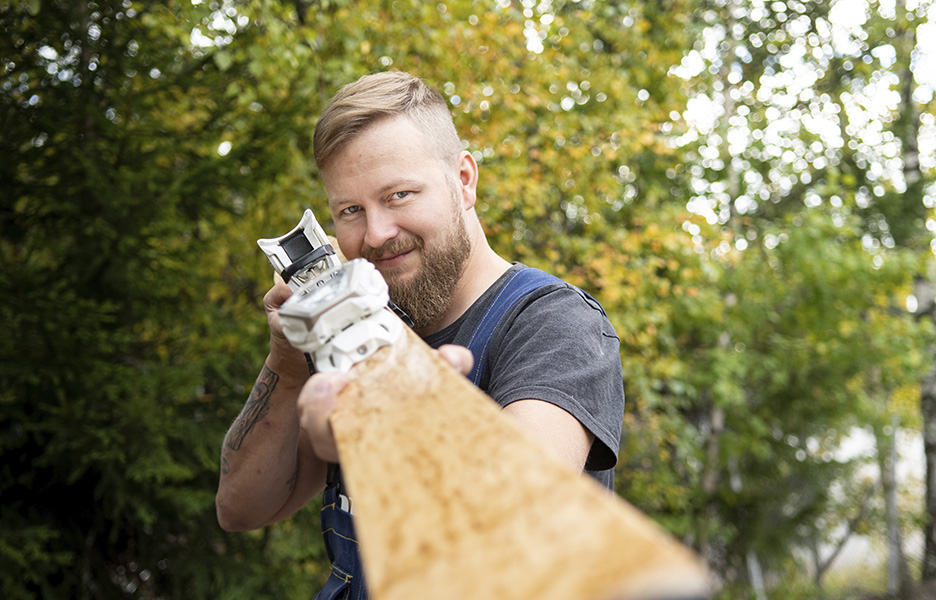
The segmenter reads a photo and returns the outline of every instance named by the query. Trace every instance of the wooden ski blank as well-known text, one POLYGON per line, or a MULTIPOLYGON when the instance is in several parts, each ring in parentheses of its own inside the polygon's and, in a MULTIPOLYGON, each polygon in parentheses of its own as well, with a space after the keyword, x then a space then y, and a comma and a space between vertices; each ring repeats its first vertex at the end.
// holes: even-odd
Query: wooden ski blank
POLYGON ((649 600, 705 598, 709 579, 701 561, 643 514, 589 478, 552 459, 505 416, 496 404, 437 356, 409 328, 402 339, 351 369, 356 379, 342 392, 331 420, 342 461, 342 470, 350 494, 370 597, 374 600, 472 600, 649 600))

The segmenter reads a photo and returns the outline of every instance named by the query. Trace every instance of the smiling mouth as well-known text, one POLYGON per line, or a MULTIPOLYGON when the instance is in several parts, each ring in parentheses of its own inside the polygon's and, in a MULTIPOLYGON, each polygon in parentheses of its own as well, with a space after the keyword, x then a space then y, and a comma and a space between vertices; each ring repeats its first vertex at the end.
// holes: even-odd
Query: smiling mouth
POLYGON ((409 249, 402 252, 379 258, 372 259, 372 262, 377 266, 392 266, 400 262, 413 251, 413 249, 409 249))
POLYGON ((404 262, 406 258, 415 251, 422 249, 422 244, 420 239, 414 236, 412 237, 400 237, 384 244, 380 247, 376 248, 364 247, 361 252, 361 256, 374 264, 378 269, 383 270, 393 269, 404 262))

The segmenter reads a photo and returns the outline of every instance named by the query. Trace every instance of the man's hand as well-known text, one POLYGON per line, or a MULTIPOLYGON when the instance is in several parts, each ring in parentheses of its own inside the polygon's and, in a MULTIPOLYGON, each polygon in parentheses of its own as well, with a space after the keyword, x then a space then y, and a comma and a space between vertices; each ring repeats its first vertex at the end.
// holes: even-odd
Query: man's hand
MULTIPOLYGON (((297 409, 302 429, 308 436, 317 457, 323 461, 335 463, 339 461, 338 452, 329 420, 339 393, 351 380, 351 374, 340 372, 327 372, 314 374, 302 388, 297 401, 297 409)), ((466 347, 452 345, 444 345, 438 349, 438 355, 463 374, 467 374, 473 366, 473 356, 466 347)))
POLYGON ((294 294, 278 273, 273 275, 274 285, 264 296, 263 303, 272 335, 283 342, 288 343, 283 332, 278 312, 278 309, 294 294))
POLYGON ((278 368, 278 372, 304 378, 308 376, 308 367, 305 358, 301 352, 292 346, 284 335, 278 309, 292 296, 293 292, 278 274, 274 274, 274 286, 265 294, 263 302, 270 329, 270 357, 278 368))

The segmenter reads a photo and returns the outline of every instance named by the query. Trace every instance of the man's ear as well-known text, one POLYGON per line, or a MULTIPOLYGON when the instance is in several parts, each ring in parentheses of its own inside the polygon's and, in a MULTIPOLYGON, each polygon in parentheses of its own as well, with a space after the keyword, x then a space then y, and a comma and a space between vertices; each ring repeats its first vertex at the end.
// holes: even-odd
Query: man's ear
POLYGON ((471 154, 467 151, 462 151, 457 160, 457 183, 464 210, 468 210, 474 207, 477 198, 476 191, 478 180, 478 166, 471 154))

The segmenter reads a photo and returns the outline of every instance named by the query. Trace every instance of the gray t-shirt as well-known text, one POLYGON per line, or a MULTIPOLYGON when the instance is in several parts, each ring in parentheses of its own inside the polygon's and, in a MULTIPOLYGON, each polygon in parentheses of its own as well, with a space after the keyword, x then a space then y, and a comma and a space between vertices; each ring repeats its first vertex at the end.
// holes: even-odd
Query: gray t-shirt
MULTIPOLYGON (((564 282, 557 282, 537 289, 518 301, 504 316, 495 329, 487 354, 479 387, 502 406, 524 399, 534 399, 549 402, 569 412, 596 437, 585 466, 587 472, 608 488, 613 490, 613 479, 622 428, 624 401, 623 381, 618 337, 600 306, 576 288, 564 282)), ((447 344, 466 345, 492 299, 513 271, 523 266, 516 263, 455 322, 441 331, 426 337, 425 341, 434 348, 447 344)))

